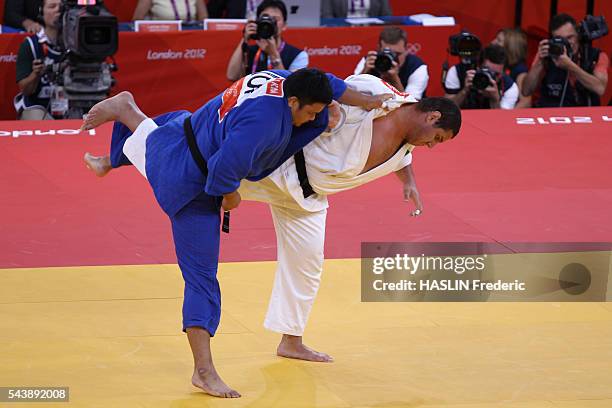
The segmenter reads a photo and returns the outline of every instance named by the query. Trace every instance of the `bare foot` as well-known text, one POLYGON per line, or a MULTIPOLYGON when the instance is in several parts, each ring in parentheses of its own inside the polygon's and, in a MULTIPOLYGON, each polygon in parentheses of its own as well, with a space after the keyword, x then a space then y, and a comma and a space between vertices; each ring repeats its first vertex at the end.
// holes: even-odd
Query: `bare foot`
POLYGON ((298 336, 283 335, 283 337, 277 349, 277 355, 283 357, 316 362, 333 362, 333 358, 326 353, 318 352, 308 347, 302 343, 302 337, 298 336))
POLYGON ((115 96, 104 100, 94 105, 86 116, 80 130, 88 130, 93 129, 107 122, 119 120, 122 114, 124 114, 135 106, 134 98, 130 92, 124 91, 115 96))
POLYGON ((99 177, 103 177, 109 173, 112 169, 109 156, 102 156, 100 157, 94 156, 89 153, 85 153, 83 159, 86 165, 95 175, 99 177))
POLYGON ((241 394, 227 386, 219 376, 213 367, 212 371, 204 369, 195 369, 192 378, 192 384, 196 387, 201 389, 208 394, 216 397, 225 398, 240 398, 241 394))

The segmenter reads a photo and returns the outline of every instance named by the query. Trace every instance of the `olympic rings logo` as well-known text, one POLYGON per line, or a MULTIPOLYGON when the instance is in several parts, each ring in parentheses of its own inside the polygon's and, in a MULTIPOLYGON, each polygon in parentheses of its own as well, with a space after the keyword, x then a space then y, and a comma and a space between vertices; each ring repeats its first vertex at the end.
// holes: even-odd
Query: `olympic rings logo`
POLYGON ((420 43, 408 43, 407 46, 407 53, 410 54, 418 54, 422 47, 420 43))

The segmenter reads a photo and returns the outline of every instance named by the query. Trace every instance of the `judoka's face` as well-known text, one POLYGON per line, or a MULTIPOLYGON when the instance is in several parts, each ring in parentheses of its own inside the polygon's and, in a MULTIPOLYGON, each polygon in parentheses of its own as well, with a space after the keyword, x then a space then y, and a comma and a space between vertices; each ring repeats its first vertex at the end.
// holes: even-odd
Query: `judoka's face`
POLYGON ((452 131, 436 127, 437 122, 441 116, 440 112, 435 111, 433 112, 428 112, 422 113, 423 117, 423 121, 421 124, 420 128, 407 142, 415 146, 426 146, 432 149, 436 144, 445 142, 453 137, 452 131))
POLYGON ((319 113, 325 108, 325 104, 320 103, 316 103, 308 105, 304 105, 300 106, 300 103, 297 97, 292 96, 288 99, 288 103, 291 109, 292 115, 293 125, 298 127, 310 121, 314 120, 317 114, 319 113))

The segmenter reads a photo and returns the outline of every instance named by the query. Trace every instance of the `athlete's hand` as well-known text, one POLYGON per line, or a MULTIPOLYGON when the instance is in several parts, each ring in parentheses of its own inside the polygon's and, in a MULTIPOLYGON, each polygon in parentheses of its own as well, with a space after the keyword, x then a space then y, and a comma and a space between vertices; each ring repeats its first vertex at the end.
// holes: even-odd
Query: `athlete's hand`
POLYGON ((417 209, 411 212, 411 216, 417 216, 421 214, 423 210, 423 207, 419 192, 415 184, 411 183, 405 183, 403 189, 404 197, 404 201, 412 201, 417 209))
POLYGON ((383 104, 386 100, 390 99, 394 96, 391 94, 380 94, 382 95, 377 95, 369 96, 366 101, 364 105, 362 107, 367 110, 369 111, 373 109, 382 108, 383 104))
POLYGON ((241 201, 241 197, 237 190, 233 192, 228 194, 223 195, 222 206, 225 211, 229 211, 238 207, 241 201))
POLYGON ((328 105, 328 113, 329 117, 327 131, 331 131, 332 130, 337 126, 340 121, 342 116, 339 103, 335 101, 332 101, 332 103, 328 105))

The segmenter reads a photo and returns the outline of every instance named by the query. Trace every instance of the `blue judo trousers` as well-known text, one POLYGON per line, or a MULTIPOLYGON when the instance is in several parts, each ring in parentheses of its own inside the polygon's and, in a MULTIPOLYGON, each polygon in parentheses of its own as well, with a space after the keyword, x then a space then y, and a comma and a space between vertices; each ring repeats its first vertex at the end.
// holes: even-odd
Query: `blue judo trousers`
MULTIPOLYGON (((219 257, 221 200, 223 195, 237 190, 243 178, 254 181, 263 179, 326 129, 328 120, 327 108, 321 112, 315 120, 299 127, 293 127, 291 112, 282 91, 282 80, 292 73, 288 71, 264 71, 245 77, 192 114, 187 111, 169 112, 153 119, 159 127, 150 133, 146 141, 146 174, 159 205, 170 218, 177 259, 185 283, 183 309, 183 332, 189 327, 201 327, 214 336, 220 322, 221 298, 217 274, 219 257), (190 152, 182 125, 186 118, 191 121, 198 147, 207 164, 208 176, 202 174, 190 152)), ((110 156, 112 167, 118 167, 132 164, 123 153, 123 146, 132 132, 117 121, 113 128, 110 156)), ((346 90, 345 82, 328 73, 335 100, 346 90)))

